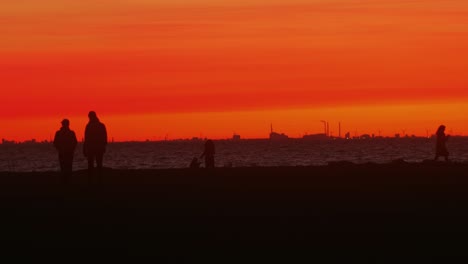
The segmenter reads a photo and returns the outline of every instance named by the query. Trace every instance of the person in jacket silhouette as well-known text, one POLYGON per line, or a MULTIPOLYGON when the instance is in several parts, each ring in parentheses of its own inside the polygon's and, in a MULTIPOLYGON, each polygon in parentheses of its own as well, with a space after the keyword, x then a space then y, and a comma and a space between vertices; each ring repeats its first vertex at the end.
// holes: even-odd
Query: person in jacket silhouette
POLYGON ((445 131, 446 127, 443 125, 441 125, 438 129, 436 133, 436 151, 435 160, 437 161, 440 156, 444 157, 446 162, 448 160, 449 153, 446 146, 446 143, 449 137, 449 135, 445 135, 445 131))
POLYGON ((69 180, 72 174, 72 166, 73 162, 74 154, 77 144, 77 140, 76 135, 74 131, 69 129, 70 123, 68 119, 65 119, 61 121, 62 127, 55 134, 54 141, 53 143, 58 152, 60 168, 62 173, 62 182, 66 184, 69 180))
POLYGON ((208 168, 214 168, 215 166, 214 155, 215 157, 215 148, 214 143, 212 140, 208 140, 205 142, 204 151, 200 157, 201 158, 205 157, 205 167, 208 168))
POLYGON ((86 124, 84 143, 83 148, 83 152, 84 156, 88 159, 88 171, 91 177, 94 170, 94 163, 96 160, 96 165, 98 173, 101 174, 103 165, 103 157, 106 150, 107 142, 107 131, 105 125, 101 123, 94 111, 90 111, 88 115, 89 121, 87 125, 86 124))

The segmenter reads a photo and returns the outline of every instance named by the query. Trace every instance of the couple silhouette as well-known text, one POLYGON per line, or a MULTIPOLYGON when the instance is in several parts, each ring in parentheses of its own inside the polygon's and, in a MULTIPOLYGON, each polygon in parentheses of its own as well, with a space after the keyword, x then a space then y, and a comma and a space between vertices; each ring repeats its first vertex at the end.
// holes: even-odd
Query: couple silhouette
MULTIPOLYGON (((99 119, 94 111, 90 111, 88 115, 89 121, 85 129, 85 134, 83 146, 83 153, 88 161, 88 174, 90 183, 93 183, 95 169, 94 165, 96 162, 97 175, 99 184, 102 180, 103 157, 106 150, 107 142, 107 132, 106 127, 99 119)), ((74 155, 77 144, 77 140, 75 132, 70 129, 70 122, 67 118, 61 121, 62 127, 56 133, 54 139, 54 145, 58 152, 60 168, 62 173, 62 183, 68 183, 72 174, 72 170, 74 155)))

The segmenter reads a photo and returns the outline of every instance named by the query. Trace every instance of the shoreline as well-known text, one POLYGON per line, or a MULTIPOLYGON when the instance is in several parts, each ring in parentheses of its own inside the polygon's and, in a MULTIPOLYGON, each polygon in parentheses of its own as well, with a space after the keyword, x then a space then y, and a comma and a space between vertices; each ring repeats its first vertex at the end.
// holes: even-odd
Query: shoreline
MULTIPOLYGON (((217 167, 213 169, 207 169, 203 167, 193 169, 193 168, 184 167, 180 168, 165 168, 143 169, 115 169, 111 167, 104 167, 104 173, 115 172, 136 172, 140 171, 149 172, 175 172, 200 173, 212 171, 245 170, 265 170, 265 171, 277 169, 306 170, 316 170, 329 168, 332 169, 343 167, 355 169, 383 168, 423 168, 440 167, 453 168, 466 167, 468 170, 468 162, 452 161, 447 162, 443 161, 425 160, 421 162, 407 162, 401 159, 386 163, 376 163, 372 162, 360 163, 354 163, 350 161, 337 161, 329 162, 325 165, 295 166, 255 166, 233 167, 229 166, 217 167)), ((0 175, 5 174, 39 174, 60 173, 59 168, 57 170, 49 171, 0 171, 0 175)), ((72 174, 82 174, 87 173, 87 169, 82 169, 78 170, 74 170, 72 174)))

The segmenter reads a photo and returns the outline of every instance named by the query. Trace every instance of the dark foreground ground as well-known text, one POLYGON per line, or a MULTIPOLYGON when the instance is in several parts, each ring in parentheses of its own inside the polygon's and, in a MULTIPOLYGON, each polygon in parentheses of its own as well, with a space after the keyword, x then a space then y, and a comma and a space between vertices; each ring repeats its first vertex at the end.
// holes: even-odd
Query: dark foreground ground
POLYGON ((325 167, 234 168, 223 168, 212 170, 106 170, 102 186, 86 184, 86 172, 75 172, 71 185, 63 186, 57 183, 58 173, 0 173, 0 239, 3 243, 0 256, 57 258, 65 261, 77 257, 121 258, 149 256, 161 263, 208 261, 221 263, 266 262, 273 260, 289 263, 316 261, 318 263, 355 260, 362 262, 389 263, 407 261, 415 263, 439 260, 445 262, 450 257, 468 255, 468 165, 456 164, 429 164, 352 165, 344 163, 325 167))

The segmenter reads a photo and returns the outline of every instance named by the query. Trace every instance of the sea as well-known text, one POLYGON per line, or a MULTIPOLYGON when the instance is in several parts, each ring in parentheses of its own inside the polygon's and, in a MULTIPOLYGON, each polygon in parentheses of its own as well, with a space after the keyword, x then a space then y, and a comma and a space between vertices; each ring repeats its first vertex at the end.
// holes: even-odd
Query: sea
MULTIPOLYGON (((435 138, 380 138, 378 139, 355 139, 347 140, 343 139, 315 140, 293 139, 276 141, 267 139, 237 140, 215 140, 216 153, 215 157, 216 167, 246 167, 269 166, 316 166, 325 165, 335 162, 347 161, 358 164, 369 163, 387 163, 395 161, 420 162, 434 158, 435 148, 435 138)), ((204 140, 176 140, 174 141, 142 142, 123 142, 109 143, 104 159, 104 166, 115 169, 148 169, 187 168, 194 157, 199 157, 203 151, 204 140)), ((51 143, 30 143, 12 144, 0 144, 0 171, 22 172, 59 171, 57 152, 51 143)), ((468 163, 468 137, 451 137, 447 144, 451 160, 457 162, 468 163)), ((74 170, 85 169, 88 163, 82 153, 82 145, 79 144, 75 153, 74 170)))

